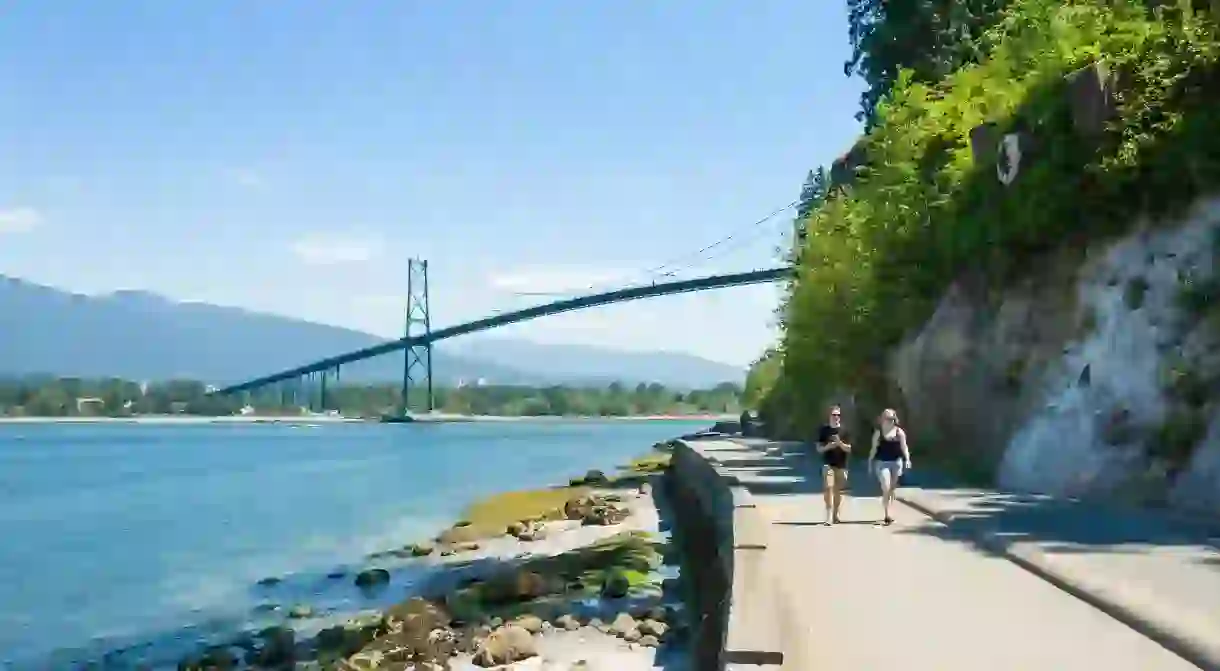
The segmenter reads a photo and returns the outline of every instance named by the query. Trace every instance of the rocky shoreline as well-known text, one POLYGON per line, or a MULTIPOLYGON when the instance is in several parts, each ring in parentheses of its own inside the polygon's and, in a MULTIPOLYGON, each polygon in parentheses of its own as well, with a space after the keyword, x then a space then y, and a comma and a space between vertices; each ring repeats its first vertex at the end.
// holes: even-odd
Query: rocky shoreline
MULTIPOLYGON (((245 669, 294 669, 314 671, 472 671, 476 669, 623 671, 684 668, 684 608, 678 591, 677 558, 669 546, 664 498, 653 494, 654 483, 668 466, 668 443, 660 443, 651 452, 609 476, 594 470, 559 487, 502 494, 471 505, 464 518, 432 539, 369 555, 369 565, 353 575, 337 571, 326 578, 351 581, 362 591, 397 590, 395 563, 412 566, 424 576, 402 589, 402 599, 387 609, 342 615, 318 613, 308 606, 273 607, 283 621, 182 659, 177 666, 182 671, 245 669)), ((280 579, 267 577, 259 585, 272 588, 280 579)))

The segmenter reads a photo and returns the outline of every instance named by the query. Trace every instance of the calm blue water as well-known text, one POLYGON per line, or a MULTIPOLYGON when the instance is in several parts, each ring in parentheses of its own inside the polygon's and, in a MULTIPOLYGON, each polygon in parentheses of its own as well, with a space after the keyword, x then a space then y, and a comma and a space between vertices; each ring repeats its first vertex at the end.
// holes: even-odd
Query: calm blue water
POLYGON ((359 594, 349 579, 327 579, 337 567, 366 567, 365 555, 431 535, 451 522, 469 500, 495 492, 562 482, 593 467, 608 471, 660 440, 704 426, 706 422, 521 422, 420 426, 355 424, 302 427, 267 425, 0 425, 0 667, 16 665, 46 668, 48 655, 57 650, 54 666, 126 645, 166 651, 244 625, 259 604, 309 602, 340 610, 354 610, 383 602, 386 596, 359 594), (283 585, 263 589, 253 584, 267 576, 287 576, 283 585))

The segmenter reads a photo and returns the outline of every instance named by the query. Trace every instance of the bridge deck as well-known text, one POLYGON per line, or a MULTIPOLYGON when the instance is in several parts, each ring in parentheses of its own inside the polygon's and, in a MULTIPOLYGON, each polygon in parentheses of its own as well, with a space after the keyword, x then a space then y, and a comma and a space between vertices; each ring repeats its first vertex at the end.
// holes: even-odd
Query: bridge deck
POLYGON ((774 282, 792 276, 794 270, 790 266, 761 270, 708 276, 704 277, 634 286, 552 302, 435 330, 428 334, 390 341, 362 349, 340 354, 294 368, 223 388, 212 393, 223 395, 247 391, 308 375, 327 372, 347 364, 403 350, 410 347, 492 329, 541 317, 601 306, 655 297, 774 282))
MULTIPOLYGON (((841 526, 823 527, 824 508, 815 464, 803 447, 752 441, 750 448, 730 441, 698 441, 696 448, 720 461, 719 469, 739 476, 770 520, 768 562, 782 599, 778 621, 785 622, 786 669, 826 669, 932 671, 1063 669, 1171 671, 1199 668, 1131 628, 1007 560, 978 548, 958 532, 898 502, 891 511, 897 523, 886 529, 875 524, 881 515, 876 486, 861 472, 852 472, 851 489, 861 496, 845 501, 841 526)), ((1201 592, 1220 585, 1220 570, 1211 565, 1196 572, 1201 592)), ((1209 548, 1201 545, 1186 555, 1195 560, 1209 555, 1209 548)), ((1167 568, 1188 570, 1184 554, 1167 568)), ((1220 608, 1201 613, 1215 622, 1220 608)))

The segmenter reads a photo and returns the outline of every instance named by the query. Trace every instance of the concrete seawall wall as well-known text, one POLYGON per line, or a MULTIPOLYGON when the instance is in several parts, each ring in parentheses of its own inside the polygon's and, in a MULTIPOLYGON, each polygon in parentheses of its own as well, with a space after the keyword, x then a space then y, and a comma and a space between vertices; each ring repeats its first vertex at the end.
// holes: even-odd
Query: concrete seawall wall
POLYGON ((682 568, 689 591, 688 598, 694 611, 691 645, 695 671, 730 671, 747 668, 764 671, 782 668, 783 657, 777 636, 776 608, 773 593, 774 578, 767 566, 767 523, 755 505, 751 494, 732 477, 720 474, 713 463, 699 452, 697 440, 674 441, 672 463, 664 484, 674 506, 676 521, 675 537, 684 555, 682 568))

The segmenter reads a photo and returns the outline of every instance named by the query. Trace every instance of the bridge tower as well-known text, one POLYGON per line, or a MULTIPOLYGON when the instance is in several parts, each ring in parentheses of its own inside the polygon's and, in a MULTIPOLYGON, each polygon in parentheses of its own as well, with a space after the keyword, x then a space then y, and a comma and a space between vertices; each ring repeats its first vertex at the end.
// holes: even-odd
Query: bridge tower
MULTIPOLYGON (((413 408, 413 391, 422 391, 427 395, 422 399, 424 411, 431 412, 434 408, 434 395, 432 375, 432 345, 430 341, 418 345, 413 342, 404 349, 404 363, 401 393, 401 415, 406 416, 413 408)), ((408 293, 404 337, 408 340, 431 334, 428 282, 428 261, 419 259, 408 259, 408 293)))

